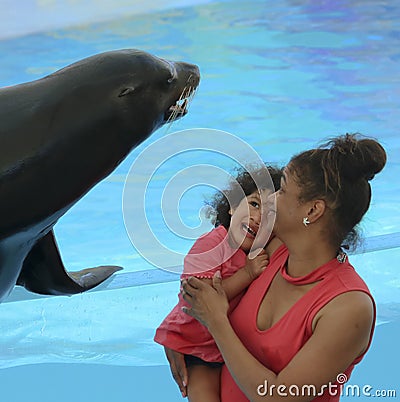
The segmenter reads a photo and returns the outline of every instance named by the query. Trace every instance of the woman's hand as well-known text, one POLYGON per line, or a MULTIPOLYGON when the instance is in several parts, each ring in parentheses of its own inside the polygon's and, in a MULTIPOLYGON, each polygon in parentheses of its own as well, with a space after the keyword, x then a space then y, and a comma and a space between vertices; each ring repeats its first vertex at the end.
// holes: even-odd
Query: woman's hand
POLYGON ((214 276, 212 286, 197 278, 191 277, 182 281, 182 288, 181 293, 183 298, 191 307, 189 308, 183 307, 183 311, 189 315, 195 318, 209 329, 222 318, 227 316, 229 305, 228 299, 222 286, 222 280, 219 270, 214 276))
POLYGON ((164 350, 169 363, 171 372, 173 377, 179 388, 183 397, 187 397, 187 392, 188 376, 187 369, 183 354, 179 352, 173 350, 166 347, 164 347, 164 350))

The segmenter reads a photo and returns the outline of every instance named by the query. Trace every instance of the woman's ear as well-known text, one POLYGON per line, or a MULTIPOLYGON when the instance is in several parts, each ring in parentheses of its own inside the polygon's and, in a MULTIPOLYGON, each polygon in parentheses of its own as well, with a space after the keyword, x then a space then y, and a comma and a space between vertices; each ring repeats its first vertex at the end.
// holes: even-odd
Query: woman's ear
POLYGON ((313 200, 307 215, 309 222, 312 223, 316 222, 318 219, 324 215, 326 208, 326 204, 324 200, 320 199, 316 200, 313 200))

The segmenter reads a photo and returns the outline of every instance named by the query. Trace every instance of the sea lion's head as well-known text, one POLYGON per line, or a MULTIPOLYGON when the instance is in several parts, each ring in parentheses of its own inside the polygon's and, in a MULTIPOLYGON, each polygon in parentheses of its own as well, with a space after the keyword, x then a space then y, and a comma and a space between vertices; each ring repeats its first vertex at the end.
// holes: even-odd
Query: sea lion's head
POLYGON ((198 67, 190 63, 168 61, 139 50, 131 49, 125 49, 98 54, 79 63, 91 63, 91 74, 96 78, 93 82, 98 85, 108 88, 105 96, 109 96, 116 113, 127 126, 127 130, 133 130, 138 135, 147 137, 152 132, 164 124, 178 119, 187 113, 189 104, 200 82, 200 75, 198 67))

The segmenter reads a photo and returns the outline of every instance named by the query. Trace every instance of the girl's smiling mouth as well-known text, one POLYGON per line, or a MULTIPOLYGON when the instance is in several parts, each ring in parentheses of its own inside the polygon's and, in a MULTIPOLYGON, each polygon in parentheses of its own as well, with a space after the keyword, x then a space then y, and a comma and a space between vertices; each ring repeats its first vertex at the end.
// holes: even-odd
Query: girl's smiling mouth
POLYGON ((242 224, 242 229, 245 231, 246 235, 250 235, 253 238, 255 238, 257 234, 257 232, 250 227, 250 226, 246 224, 242 224))

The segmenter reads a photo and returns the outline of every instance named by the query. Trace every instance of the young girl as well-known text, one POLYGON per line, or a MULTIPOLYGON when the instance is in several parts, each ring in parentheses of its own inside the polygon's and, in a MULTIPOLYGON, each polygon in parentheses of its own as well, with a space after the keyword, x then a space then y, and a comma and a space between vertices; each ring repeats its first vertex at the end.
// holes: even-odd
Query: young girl
MULTIPOLYGON (((255 258, 249 258, 247 254, 257 246, 254 241, 261 228, 261 206, 265 203, 261 200, 270 193, 268 173, 265 166, 251 171, 242 169, 226 191, 216 194, 210 204, 216 211, 215 229, 200 237, 195 243, 184 260, 184 268, 181 279, 194 276, 210 283, 215 272, 220 271, 223 286, 230 302, 230 310, 236 306, 245 289, 264 270, 268 263, 268 257, 263 248, 268 239, 261 235, 263 243, 258 246, 261 250, 255 258)), ((182 392, 182 396, 188 396, 190 402, 220 402, 220 372, 223 361, 222 357, 212 337, 206 328, 196 320, 183 312, 181 307, 188 306, 179 293, 177 304, 157 329, 154 340, 167 348, 183 353, 188 373, 187 393, 182 392)), ((267 167, 275 188, 279 188, 282 170, 271 167, 267 167)))

